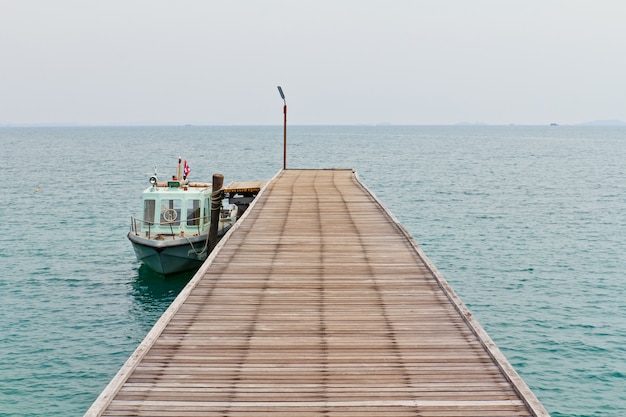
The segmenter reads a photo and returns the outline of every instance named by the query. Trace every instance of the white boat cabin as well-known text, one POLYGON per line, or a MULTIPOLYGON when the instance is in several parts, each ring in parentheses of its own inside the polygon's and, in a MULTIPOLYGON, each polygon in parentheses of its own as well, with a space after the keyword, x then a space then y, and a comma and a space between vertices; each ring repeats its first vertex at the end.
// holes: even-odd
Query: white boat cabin
POLYGON ((167 183, 156 183, 143 192, 143 220, 140 231, 147 237, 156 237, 156 235, 166 235, 171 236, 180 234, 191 236, 203 234, 208 228, 210 222, 211 190, 210 184, 192 184, 176 181, 171 181, 167 183))

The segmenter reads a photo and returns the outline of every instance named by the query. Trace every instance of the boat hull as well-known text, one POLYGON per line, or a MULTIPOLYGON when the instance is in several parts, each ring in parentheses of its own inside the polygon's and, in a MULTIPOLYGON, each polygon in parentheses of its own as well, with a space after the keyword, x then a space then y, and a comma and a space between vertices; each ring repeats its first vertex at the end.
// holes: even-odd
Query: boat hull
POLYGON ((206 242, 206 235, 199 236, 187 239, 187 238, 167 240, 157 240, 149 239, 137 236, 129 232, 128 237, 132 244, 137 259, 154 271, 164 275, 166 275, 199 268, 207 257, 207 250, 202 251, 206 242))

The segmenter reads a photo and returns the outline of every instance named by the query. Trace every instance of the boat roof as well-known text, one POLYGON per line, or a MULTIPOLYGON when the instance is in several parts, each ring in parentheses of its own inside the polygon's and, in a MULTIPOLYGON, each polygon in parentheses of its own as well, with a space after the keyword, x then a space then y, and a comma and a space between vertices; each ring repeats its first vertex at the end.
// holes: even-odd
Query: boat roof
POLYGON ((177 195, 182 198, 210 194, 211 190, 211 185, 207 184, 180 186, 170 186, 159 183, 159 184, 145 188, 143 195, 146 197, 156 194, 169 195, 177 195))

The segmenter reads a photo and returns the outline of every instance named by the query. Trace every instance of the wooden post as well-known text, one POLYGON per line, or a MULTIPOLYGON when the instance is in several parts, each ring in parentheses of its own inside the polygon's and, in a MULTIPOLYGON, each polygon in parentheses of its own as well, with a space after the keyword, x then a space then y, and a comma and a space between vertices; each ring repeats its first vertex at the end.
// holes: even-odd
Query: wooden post
POLYGON ((214 174, 212 178, 211 212, 209 234, 209 244, 208 253, 211 253, 214 248, 217 244, 218 238, 218 229, 220 217, 220 213, 222 205, 224 176, 220 174, 214 174))

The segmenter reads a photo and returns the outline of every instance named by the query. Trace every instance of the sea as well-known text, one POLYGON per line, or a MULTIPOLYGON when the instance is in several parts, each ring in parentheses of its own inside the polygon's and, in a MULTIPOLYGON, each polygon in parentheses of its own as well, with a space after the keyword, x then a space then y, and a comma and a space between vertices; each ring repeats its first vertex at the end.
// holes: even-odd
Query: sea
MULTIPOLYGON (((410 232, 552 416, 626 416, 626 126, 386 126, 289 126, 287 132, 287 168, 355 168, 361 179, 410 232)), ((179 155, 189 163, 191 181, 210 181, 213 173, 224 174, 225 182, 270 180, 283 167, 283 126, 67 127, 0 127, 0 416, 82 416, 193 275, 189 273, 163 278, 139 264, 126 237, 132 215, 141 215, 141 193, 154 173, 164 179, 174 174, 179 155)))

